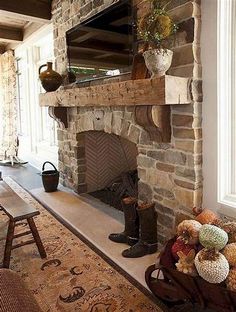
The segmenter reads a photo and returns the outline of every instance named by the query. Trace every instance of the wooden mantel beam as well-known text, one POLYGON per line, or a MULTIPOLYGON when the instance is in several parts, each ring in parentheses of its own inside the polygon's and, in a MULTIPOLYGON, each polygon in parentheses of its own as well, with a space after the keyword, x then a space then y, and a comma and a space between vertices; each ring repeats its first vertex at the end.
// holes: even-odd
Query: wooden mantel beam
POLYGON ((135 106, 135 116, 136 122, 148 132, 151 140, 158 142, 171 142, 171 134, 170 115, 171 117, 170 105, 185 104, 191 103, 191 94, 190 89, 191 79, 187 78, 170 76, 166 75, 158 78, 131 80, 81 88, 62 89, 57 91, 40 94, 39 100, 40 106, 48 106, 50 115, 59 123, 60 127, 68 128, 68 107, 84 106, 88 107, 117 106, 135 106))
POLYGON ((21 29, 12 28, 3 26, 0 26, 0 41, 1 39, 8 42, 21 42, 23 39, 23 30, 21 29))
POLYGON ((187 78, 170 76, 166 75, 159 78, 150 79, 130 80, 122 82, 116 82, 108 84, 99 85, 82 88, 74 88, 61 90, 40 94, 39 99, 40 106, 68 107, 85 106, 89 107, 90 106, 98 107, 105 106, 123 106, 158 105, 187 104, 191 102, 189 88, 191 79, 187 78))
POLYGON ((12 0, 8 1, 4 0, 0 0, 0 15, 8 16, 14 18, 31 21, 38 22, 49 22, 51 18, 51 1, 47 0, 12 0))

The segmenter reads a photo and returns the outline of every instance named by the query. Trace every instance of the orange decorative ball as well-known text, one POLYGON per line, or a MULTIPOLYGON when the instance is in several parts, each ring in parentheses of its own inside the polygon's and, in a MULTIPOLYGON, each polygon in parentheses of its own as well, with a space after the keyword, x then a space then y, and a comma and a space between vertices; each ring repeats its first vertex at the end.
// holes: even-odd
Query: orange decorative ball
POLYGON ((202 224, 209 224, 213 223, 219 218, 217 214, 212 211, 208 209, 206 209, 202 210, 195 218, 195 220, 201 223, 202 224))

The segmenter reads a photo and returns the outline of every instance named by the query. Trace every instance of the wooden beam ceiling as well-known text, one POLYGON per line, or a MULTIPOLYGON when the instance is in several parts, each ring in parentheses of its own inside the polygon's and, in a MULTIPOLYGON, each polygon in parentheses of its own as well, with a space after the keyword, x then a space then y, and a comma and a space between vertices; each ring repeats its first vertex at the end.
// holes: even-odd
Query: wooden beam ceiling
MULTIPOLYGON (((101 69, 117 69, 121 67, 124 67, 124 62, 122 61, 115 60, 114 62, 111 60, 99 60, 84 58, 85 59, 80 58, 76 58, 76 55, 75 57, 71 57, 70 62, 71 60, 71 65, 74 66, 89 67, 101 69)), ((126 66, 128 66, 127 63, 126 66)))
POLYGON ((100 37, 103 36, 107 42, 112 42, 126 44, 129 39, 129 37, 132 38, 132 36, 128 34, 123 34, 111 31, 85 26, 84 26, 80 28, 83 32, 87 32, 86 34, 78 37, 73 41, 77 43, 78 43, 82 42, 91 38, 95 38, 99 35, 100 37))
POLYGON ((0 0, 0 46, 5 48, 7 50, 16 48, 16 46, 23 42, 28 36, 37 30, 45 24, 49 24, 51 17, 51 0, 0 0))
POLYGON ((0 24, 0 38, 6 42, 19 42, 23 41, 23 30, 18 28, 13 28, 2 26, 0 24))
POLYGON ((84 48, 95 49, 101 51, 114 52, 121 52, 125 50, 126 50, 126 54, 129 49, 129 45, 126 41, 126 44, 112 43, 108 42, 104 40, 103 41, 95 39, 91 39, 81 43, 73 42, 69 42, 68 45, 70 47, 77 47, 84 48))
POLYGON ((11 17, 30 21, 37 22, 49 22, 51 18, 51 1, 49 0, 7 0, 0 0, 0 14, 11 17))
POLYGON ((94 55, 95 53, 95 57, 97 53, 105 53, 111 55, 115 55, 122 56, 126 57, 129 56, 129 52, 120 50, 120 51, 114 49, 114 51, 109 49, 96 47, 95 45, 94 47, 88 46, 88 48, 85 44, 85 46, 70 46, 70 51, 77 51, 78 53, 81 52, 93 52, 94 55))
POLYGON ((116 20, 112 21, 110 25, 114 26, 118 26, 127 25, 131 23, 131 21, 132 21, 130 16, 126 16, 122 17, 116 20))

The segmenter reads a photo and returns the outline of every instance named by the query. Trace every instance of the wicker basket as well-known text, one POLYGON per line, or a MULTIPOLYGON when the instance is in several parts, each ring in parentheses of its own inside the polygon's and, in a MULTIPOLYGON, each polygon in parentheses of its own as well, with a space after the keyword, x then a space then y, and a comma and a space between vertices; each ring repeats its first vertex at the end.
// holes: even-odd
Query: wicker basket
POLYGON ((190 301, 194 304, 198 304, 203 308, 210 308, 220 312, 236 312, 236 292, 234 292, 227 290, 224 284, 211 284, 199 277, 193 277, 180 272, 175 269, 175 262, 171 252, 171 248, 176 239, 174 238, 168 241, 160 257, 160 264, 149 266, 146 271, 145 274, 146 283, 154 295, 166 303, 170 306, 173 306, 182 302, 190 301), (156 277, 152 277, 155 271, 156 277))
POLYGON ((8 269, 0 269, 0 311, 3 312, 43 312, 36 301, 34 297, 32 292, 27 288, 19 275, 12 271, 8 269))

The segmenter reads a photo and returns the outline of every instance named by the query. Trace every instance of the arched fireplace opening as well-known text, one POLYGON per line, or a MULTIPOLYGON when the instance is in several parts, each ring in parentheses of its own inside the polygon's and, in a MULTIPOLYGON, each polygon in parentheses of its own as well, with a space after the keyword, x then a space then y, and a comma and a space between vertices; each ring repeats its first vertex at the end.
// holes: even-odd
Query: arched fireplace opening
POLYGON ((109 134, 102 131, 86 131, 88 132, 79 133, 78 136, 81 153, 84 159, 79 159, 84 163, 83 170, 85 172, 79 172, 80 178, 78 189, 78 193, 87 193, 116 208, 121 210, 121 199, 126 196, 137 197, 138 191, 137 157, 138 151, 136 144, 114 134, 109 134))

